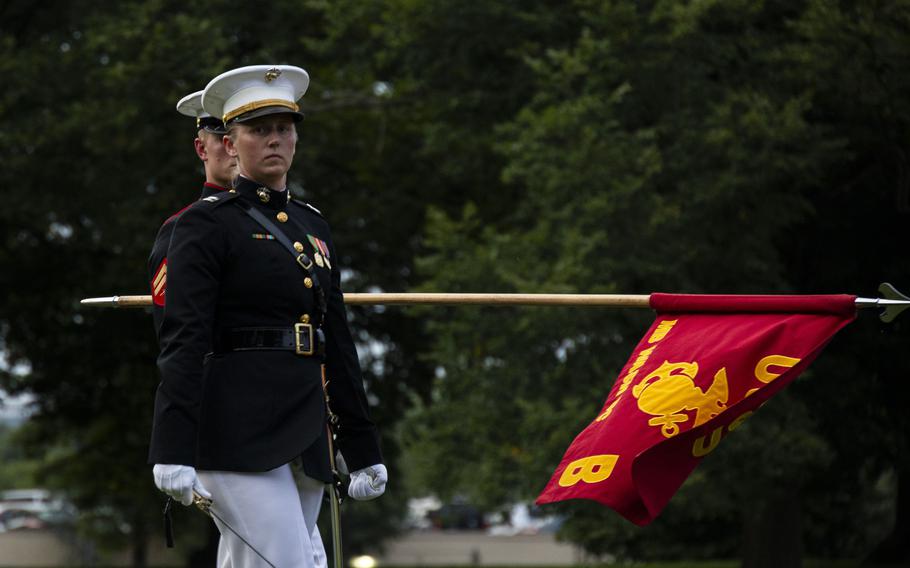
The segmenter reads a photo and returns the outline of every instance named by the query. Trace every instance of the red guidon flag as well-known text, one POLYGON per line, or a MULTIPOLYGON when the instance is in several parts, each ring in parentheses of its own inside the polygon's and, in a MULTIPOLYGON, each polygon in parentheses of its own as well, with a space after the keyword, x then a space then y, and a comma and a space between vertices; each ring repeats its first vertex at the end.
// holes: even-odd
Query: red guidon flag
POLYGON ((797 377, 815 358, 833 335, 855 318, 855 296, 720 296, 651 294, 651 306, 658 312, 655 320, 623 368, 597 418, 575 438, 537 502, 541 504, 571 499, 591 499, 610 507, 635 524, 646 525, 654 519, 701 460, 768 399, 797 377))

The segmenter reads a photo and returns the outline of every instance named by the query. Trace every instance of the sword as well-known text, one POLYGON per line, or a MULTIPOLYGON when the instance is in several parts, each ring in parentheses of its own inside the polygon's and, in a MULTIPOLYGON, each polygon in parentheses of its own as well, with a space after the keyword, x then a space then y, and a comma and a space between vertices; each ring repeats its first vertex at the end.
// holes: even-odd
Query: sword
POLYGON ((326 427, 330 465, 334 481, 328 485, 330 504, 333 550, 333 568, 343 568, 343 560, 341 536, 340 507, 343 498, 341 492, 342 486, 336 464, 332 429, 331 427, 338 419, 329 406, 330 401, 327 389, 328 382, 325 375, 325 366, 324 363, 321 367, 321 376, 327 414, 326 427))
POLYGON ((200 496, 195 490, 193 493, 193 504, 203 512, 218 521, 223 525, 265 562, 273 568, 277 568, 273 563, 268 560, 265 556, 241 535, 228 523, 216 513, 212 509, 213 500, 200 496))

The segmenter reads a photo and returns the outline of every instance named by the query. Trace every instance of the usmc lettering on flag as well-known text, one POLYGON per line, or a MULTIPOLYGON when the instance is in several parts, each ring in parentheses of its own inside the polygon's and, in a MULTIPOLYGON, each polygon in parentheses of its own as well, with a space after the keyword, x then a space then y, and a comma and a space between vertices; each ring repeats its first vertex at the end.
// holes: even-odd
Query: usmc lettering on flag
POLYGON ((630 357, 595 420, 574 440, 537 502, 544 503, 579 498, 595 500, 612 508, 637 525, 651 523, 702 458, 715 449, 726 435, 733 431, 764 402, 795 378, 817 355, 833 334, 854 319, 854 296, 706 296, 653 294, 651 302, 659 315, 630 357))

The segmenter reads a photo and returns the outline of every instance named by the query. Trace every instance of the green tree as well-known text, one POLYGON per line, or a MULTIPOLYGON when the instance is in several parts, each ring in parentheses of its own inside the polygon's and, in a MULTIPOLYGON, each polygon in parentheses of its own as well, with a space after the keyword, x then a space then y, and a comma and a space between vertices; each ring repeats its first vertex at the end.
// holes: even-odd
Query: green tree
MULTIPOLYGON (((32 455, 42 457, 41 482, 66 490, 84 513, 90 527, 113 544, 131 542, 136 566, 144 564, 146 540, 160 525, 161 496, 153 486, 146 458, 153 395, 157 379, 151 319, 141 312, 83 310, 79 298, 114 293, 140 293, 146 290, 145 260, 160 222, 197 196, 201 169, 191 150, 192 127, 173 110, 176 101, 227 68, 266 61, 297 63, 310 70, 314 85, 303 104, 308 117, 301 130, 300 156, 290 177, 294 191, 323 209, 336 228, 342 264, 354 267, 348 287, 361 286, 367 276, 379 286, 397 287, 408 276, 411 248, 400 245, 402 232, 423 222, 410 219, 419 213, 420 199, 374 199, 377 184, 393 162, 404 175, 417 177, 403 148, 409 134, 384 125, 409 125, 384 110, 401 102, 377 94, 371 61, 360 56, 379 52, 369 41, 372 13, 323 2, 272 2, 264 12, 259 6, 212 0, 190 4, 159 0, 149 2, 127 1, 105 6, 85 1, 62 5, 8 2, 0 10, 0 74, 6 87, 0 97, 0 146, 8 180, 1 192, 8 205, 0 214, 4 246, 0 252, 0 341, 11 363, 28 362, 32 371, 24 376, 3 373, 0 385, 11 392, 32 392, 38 401, 25 440, 32 455), (360 48, 350 49, 348 32, 367 41, 360 48)), ((397 397, 389 396, 406 384, 414 349, 402 349, 419 327, 408 321, 397 327, 363 309, 354 313, 365 346, 375 337, 389 346, 384 355, 370 358, 367 368, 371 391, 390 405, 378 407, 377 418, 392 431, 397 397)), ((392 494, 381 506, 352 508, 349 519, 399 513, 403 497, 392 494)), ((394 461, 395 444, 389 435, 385 450, 394 461)), ((373 522, 384 536, 395 524, 373 522)))
POLYGON ((34 487, 34 472, 38 464, 27 458, 17 442, 16 437, 18 429, 0 422, 0 460, 5 465, 0 472, 0 489, 24 489, 34 487))
MULTIPOLYGON (((430 218, 428 232, 431 250, 421 266, 426 289, 491 289, 503 291, 561 291, 814 292, 846 289, 872 295, 875 275, 886 267, 894 278, 907 280, 889 238, 908 211, 892 207, 894 184, 909 114, 899 95, 907 92, 897 67, 908 46, 901 6, 728 2, 643 4, 576 2, 572 5, 580 22, 573 45, 524 58, 538 79, 533 100, 518 113, 498 120, 496 149, 506 160, 499 180, 513 200, 509 214, 489 220, 472 210, 430 218), (852 201, 883 214, 857 217, 852 201), (839 245, 864 252, 845 261, 839 245), (888 123, 872 118, 887 111, 888 123)), ((811 555, 857 555, 869 551, 868 503, 836 496, 854 491, 887 468, 903 468, 893 449, 907 444, 897 404, 879 397, 878 381, 888 384, 903 373, 898 350, 883 356, 880 338, 865 324, 848 331, 842 341, 858 348, 824 363, 750 421, 749 427, 709 458, 654 525, 639 532, 605 521, 602 509, 571 505, 565 533, 594 552, 625 553, 633 557, 743 554, 744 565, 798 565, 805 541, 811 555), (856 446, 869 426, 889 433, 887 438, 856 446), (868 361, 855 378, 844 361, 868 361), (872 361, 872 352, 895 362, 896 368, 872 361)), ((433 403, 416 409, 410 421, 421 482, 439 490, 468 493, 484 504, 534 496, 573 435, 596 413, 610 382, 644 327, 633 315, 574 312, 463 310, 434 323, 432 360, 438 368, 433 403), (462 462, 442 459, 456 449, 467 456, 462 462)))

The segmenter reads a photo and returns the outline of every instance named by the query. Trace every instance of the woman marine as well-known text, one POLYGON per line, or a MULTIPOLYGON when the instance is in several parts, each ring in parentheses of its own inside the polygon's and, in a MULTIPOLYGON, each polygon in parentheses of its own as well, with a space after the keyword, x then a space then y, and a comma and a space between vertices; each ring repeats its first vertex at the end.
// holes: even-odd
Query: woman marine
POLYGON ((373 499, 384 492, 387 475, 379 446, 377 429, 370 419, 356 350, 347 324, 337 255, 327 222, 317 209, 291 197, 286 184, 298 137, 296 125, 302 118, 297 104, 310 82, 303 68, 279 65, 242 67, 213 78, 202 94, 204 111, 222 119, 228 132, 224 139, 225 151, 236 159, 239 174, 232 190, 195 202, 178 218, 168 250, 168 283, 164 314, 159 334, 161 382, 157 390, 150 456, 157 487, 185 505, 192 503, 194 492, 213 501, 212 510, 222 536, 218 565, 304 567, 314 566, 313 532, 325 485, 332 482, 326 426, 330 417, 335 443, 351 472, 350 495, 356 499, 373 499), (294 481, 290 465, 300 458, 306 476, 299 490, 294 481))

